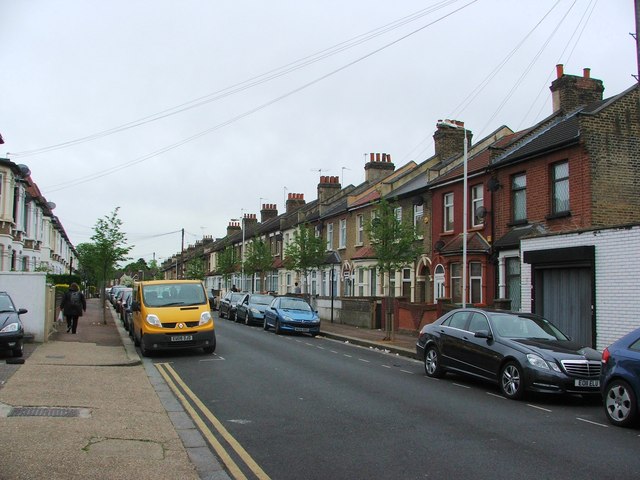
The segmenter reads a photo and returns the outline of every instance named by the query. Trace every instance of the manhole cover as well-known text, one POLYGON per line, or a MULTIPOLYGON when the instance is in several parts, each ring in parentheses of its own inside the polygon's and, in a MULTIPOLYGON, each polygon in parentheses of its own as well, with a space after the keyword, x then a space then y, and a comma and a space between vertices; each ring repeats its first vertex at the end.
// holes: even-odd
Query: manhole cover
POLYGON ((27 416, 56 417, 76 417, 80 416, 80 410, 76 408, 50 407, 14 407, 8 415, 13 417, 20 416, 24 417, 27 416))

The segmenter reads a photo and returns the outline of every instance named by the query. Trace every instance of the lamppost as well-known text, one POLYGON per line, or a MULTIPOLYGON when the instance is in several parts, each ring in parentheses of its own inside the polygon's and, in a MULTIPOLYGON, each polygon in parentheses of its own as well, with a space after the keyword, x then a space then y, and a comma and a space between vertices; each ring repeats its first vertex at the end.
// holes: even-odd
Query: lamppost
POLYGON ((452 120, 445 120, 443 123, 453 128, 462 129, 464 133, 463 158, 463 220, 462 265, 462 307, 465 308, 467 301, 467 260, 468 208, 468 189, 467 185, 468 181, 468 167, 467 163, 468 151, 467 130, 464 125, 464 122, 452 120))

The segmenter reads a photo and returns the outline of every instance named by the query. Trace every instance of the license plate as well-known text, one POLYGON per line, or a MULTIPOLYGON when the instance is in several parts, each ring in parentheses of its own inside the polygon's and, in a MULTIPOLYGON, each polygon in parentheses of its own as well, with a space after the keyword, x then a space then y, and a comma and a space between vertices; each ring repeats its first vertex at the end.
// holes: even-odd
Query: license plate
POLYGON ((174 335, 176 336, 171 336, 171 341, 174 342, 190 341, 193 340, 193 336, 191 335, 174 335))
POLYGON ((575 380, 575 386, 577 387, 598 388, 600 387, 600 381, 598 380, 581 380, 577 379, 579 380, 575 380))
POLYGON ((294 330, 297 332, 307 332, 310 330, 307 328, 296 327, 294 330))

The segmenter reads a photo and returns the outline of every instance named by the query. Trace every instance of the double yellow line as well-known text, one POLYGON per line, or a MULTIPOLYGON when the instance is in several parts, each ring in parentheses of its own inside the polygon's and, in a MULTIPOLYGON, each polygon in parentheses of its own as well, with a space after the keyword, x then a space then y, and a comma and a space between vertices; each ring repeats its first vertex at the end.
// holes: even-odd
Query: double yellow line
POLYGON ((167 363, 154 364, 172 390, 201 432, 213 448, 232 476, 238 480, 247 480, 247 478, 223 446, 217 439, 197 411, 192 406, 189 400, 198 408, 219 434, 236 453, 245 465, 253 472, 257 479, 264 480, 270 480, 270 478, 226 429, 222 424, 189 388, 182 380, 175 370, 167 363))

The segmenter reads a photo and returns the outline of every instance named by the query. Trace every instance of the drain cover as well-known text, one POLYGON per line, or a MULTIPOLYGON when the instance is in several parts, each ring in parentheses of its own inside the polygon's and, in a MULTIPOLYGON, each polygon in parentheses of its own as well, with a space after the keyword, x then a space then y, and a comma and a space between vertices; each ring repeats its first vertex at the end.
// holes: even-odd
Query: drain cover
POLYGON ((46 417, 76 417, 80 416, 80 410, 76 408, 50 407, 13 407, 8 415, 14 417, 18 416, 25 417, 35 416, 46 417))

